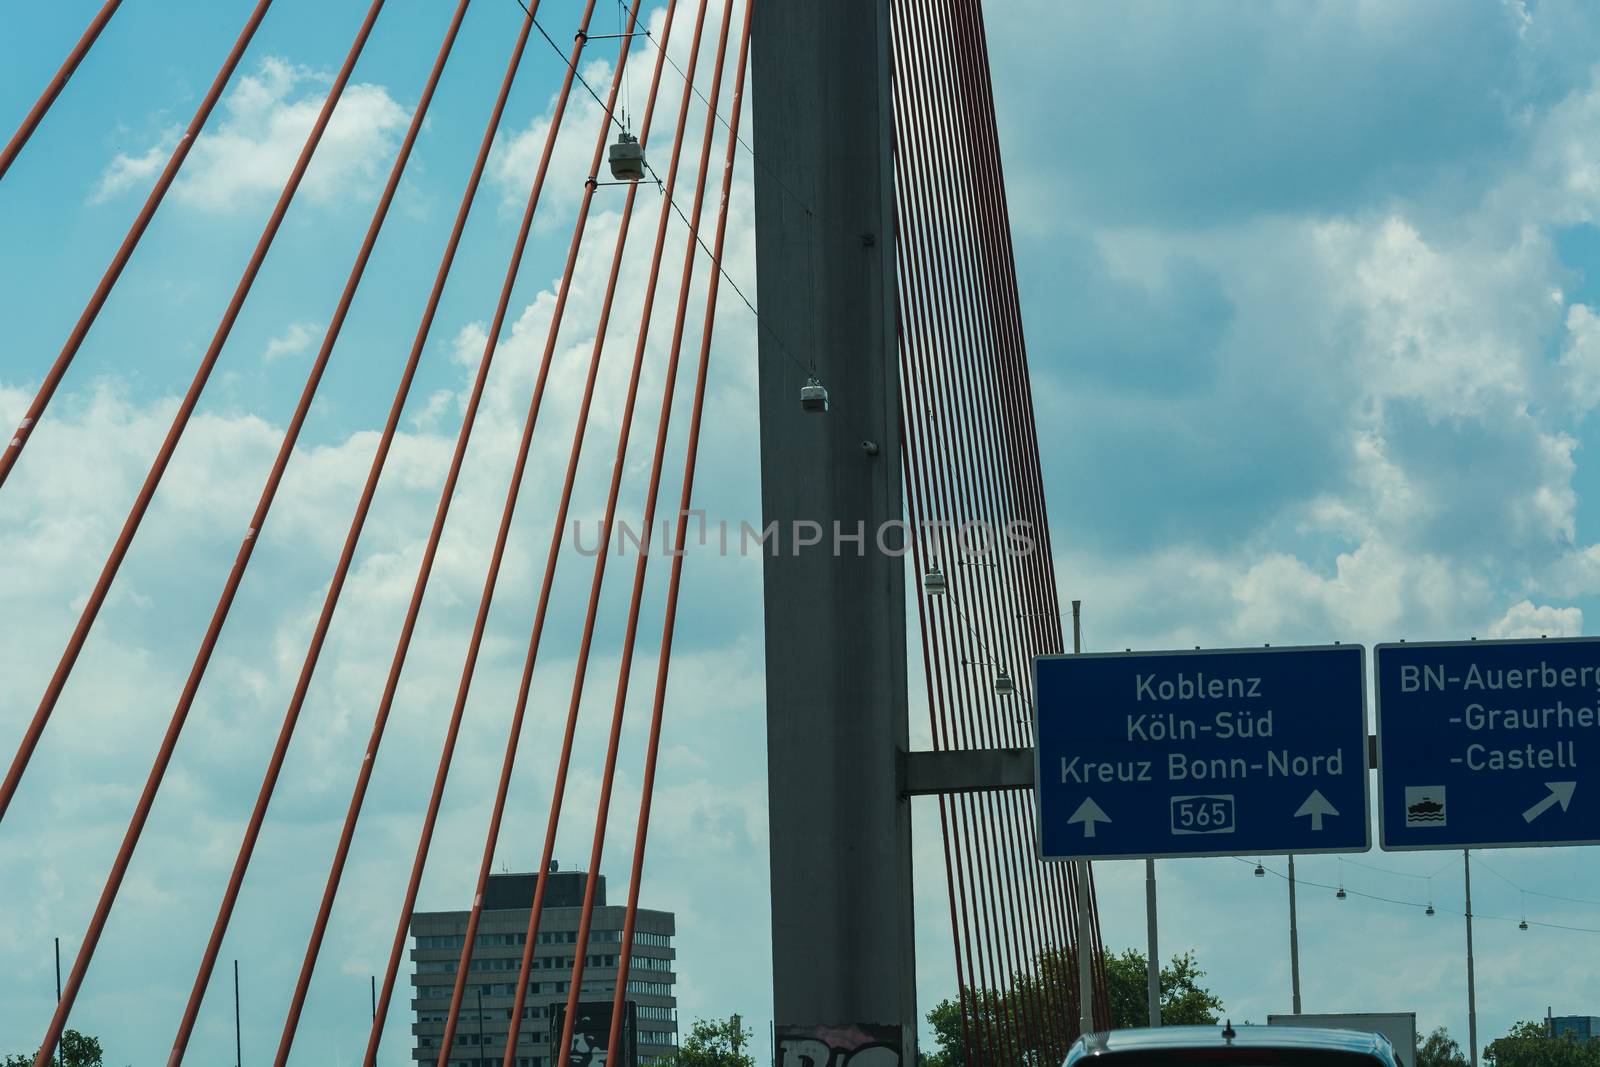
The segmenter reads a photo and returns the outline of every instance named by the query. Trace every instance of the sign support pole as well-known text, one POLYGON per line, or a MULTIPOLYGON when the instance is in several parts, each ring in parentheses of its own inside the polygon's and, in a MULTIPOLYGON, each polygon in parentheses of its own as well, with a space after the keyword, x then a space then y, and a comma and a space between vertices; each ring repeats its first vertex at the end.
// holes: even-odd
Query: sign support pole
MULTIPOLYGON (((56 996, 58 1005, 61 999, 60 940, 58 936, 54 940, 56 987, 56 996)), ((64 1063, 64 1051, 58 1042, 57 1049, 56 1062, 59 1067, 64 1063)))
POLYGON ((1158 948, 1157 895, 1154 858, 1147 858, 1145 862, 1146 873, 1147 923, 1147 974, 1148 1026, 1161 1027, 1160 958, 1158 948))
MULTIPOLYGON (((1094 1032, 1092 963, 1093 937, 1087 895, 1089 891, 1090 869, 1088 861, 1079 861, 1077 865, 1078 897, 1078 942, 1077 965, 1079 996, 1079 1035, 1094 1032)), ((1082 653, 1081 628, 1081 600, 1073 599, 1072 604, 1073 648, 1074 654, 1082 653)))
POLYGON ((1289 924, 1292 994, 1292 1010, 1295 1015, 1302 1014, 1297 923, 1296 886, 1294 858, 1293 853, 1287 856, 1288 866, 1289 924))
POLYGON ((1467 945, 1467 975, 1470 1057, 1471 1067, 1478 1067, 1479 1049, 1478 1051, 1473 944, 1473 922, 1470 881, 1470 850, 1463 849, 1465 889, 1465 914, 1467 945))

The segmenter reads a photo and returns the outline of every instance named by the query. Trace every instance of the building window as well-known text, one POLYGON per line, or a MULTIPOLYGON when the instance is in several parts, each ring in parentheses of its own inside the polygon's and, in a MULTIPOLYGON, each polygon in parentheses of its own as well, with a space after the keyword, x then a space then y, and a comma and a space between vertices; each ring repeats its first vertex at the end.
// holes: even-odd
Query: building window
POLYGON ((628 992, 639 994, 661 996, 671 996, 673 987, 671 983, 636 980, 630 980, 627 985, 628 992))

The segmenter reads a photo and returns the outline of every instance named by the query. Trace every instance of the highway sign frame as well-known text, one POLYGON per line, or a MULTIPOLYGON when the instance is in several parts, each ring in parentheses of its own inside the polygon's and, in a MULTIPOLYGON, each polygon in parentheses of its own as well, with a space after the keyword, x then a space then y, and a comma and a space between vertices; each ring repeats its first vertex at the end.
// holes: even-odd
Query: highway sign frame
MULTIPOLYGON (((1279 854, 1285 850, 1232 849, 1166 850, 1135 854, 1126 852, 1061 855, 1045 854, 1045 841, 1040 710, 1037 706, 1039 691, 1039 666, 1042 661, 1195 657, 1322 652, 1355 652, 1360 662, 1359 700, 1361 711, 1361 732, 1357 751, 1352 755, 1359 763, 1361 847, 1342 845, 1291 849, 1295 855, 1341 854, 1354 855, 1369 852, 1374 848, 1371 772, 1367 735, 1371 718, 1368 706, 1368 656, 1366 646, 1358 642, 1326 644, 1156 650, 1132 650, 1086 653, 1066 653, 1035 656, 1031 665, 1034 702, 1032 728, 1034 746, 1036 854, 1042 862, 1058 862, 1231 857, 1246 853, 1279 854)), ((1202 794, 1207 783, 1195 782, 1194 793, 1202 794)), ((1231 783, 1218 782, 1219 789, 1228 788, 1231 783)))
MULTIPOLYGON (((1372 646, 1372 685, 1377 756, 1377 816, 1379 849, 1385 852, 1457 851, 1467 849, 1486 849, 1600 846, 1600 837, 1553 841, 1541 840, 1501 841, 1460 843, 1455 841, 1419 844, 1390 844, 1385 776, 1393 761, 1384 753, 1382 682, 1379 666, 1379 656, 1386 649, 1470 648, 1512 646, 1600 645, 1600 637, 1542 637, 1452 641, 1386 642, 1372 646)), ((1577 776, 1577 768, 1569 772, 1577 776)), ((1600 790, 1600 781, 1594 787, 1600 790)))

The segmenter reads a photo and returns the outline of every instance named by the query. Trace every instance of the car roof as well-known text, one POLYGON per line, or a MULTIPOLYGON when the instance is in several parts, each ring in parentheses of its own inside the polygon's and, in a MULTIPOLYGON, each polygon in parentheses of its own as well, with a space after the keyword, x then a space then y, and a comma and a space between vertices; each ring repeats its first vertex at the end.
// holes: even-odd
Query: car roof
POLYGON ((1392 1047, 1388 1039, 1374 1032, 1315 1027, 1243 1025, 1227 1026, 1234 1034, 1225 1038, 1225 1025, 1209 1026, 1180 1026, 1128 1029, 1091 1033, 1078 1040, 1069 1051, 1065 1062, 1068 1067, 1080 1060, 1097 1056, 1191 1048, 1280 1048, 1306 1051, 1315 1050, 1371 1055, 1391 1064, 1395 1062, 1392 1047))

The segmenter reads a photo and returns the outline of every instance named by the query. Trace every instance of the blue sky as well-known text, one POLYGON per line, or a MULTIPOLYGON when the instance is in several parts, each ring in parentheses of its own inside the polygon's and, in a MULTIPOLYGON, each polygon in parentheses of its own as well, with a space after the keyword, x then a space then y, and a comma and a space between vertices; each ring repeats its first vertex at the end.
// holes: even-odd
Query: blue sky
MULTIPOLYGON (((1600 482, 1590 455, 1600 402, 1600 16, 1580 2, 1218 4, 1017 2, 990 6, 989 37, 1062 596, 1084 599, 1090 649, 1583 633, 1600 594, 1600 482)), ((449 4, 391 0, 0 836, 0 1052, 29 1045, 49 1014, 52 936, 70 958, 449 15, 449 4)), ((101 1035, 111 1063, 162 1061, 521 14, 512 0, 477 0, 78 1006, 73 1024, 101 1035)), ((363 8, 279 0, 0 500, 0 749, 7 752, 38 696, 363 8)), ((550 108, 561 64, 536 37, 519 82, 223 958, 242 960, 247 1056, 273 1047, 550 108)), ((297 1048, 297 1061, 358 1057, 365 1035, 368 974, 382 967, 599 112, 577 99, 566 126, 297 1048)), ((0 188, 0 421, 16 421, 242 21, 245 5, 126 4, 0 188)), ((688 568, 645 902, 678 910, 683 1014, 743 1013, 763 1029, 769 990, 765 787, 757 561, 696 556, 688 568)), ((1306 1010, 1415 1010, 1422 1025, 1466 1031, 1459 865, 1442 856, 1313 857, 1301 877, 1419 906, 1308 888, 1300 896, 1306 1010)), ((621 197, 600 197, 561 338, 535 454, 420 904, 458 908, 471 887, 621 197)), ((1600 1003, 1600 935, 1515 925, 1529 920, 1600 930, 1596 862, 1577 849, 1486 853, 1475 871, 1481 1040, 1514 1021, 1600 1003)), ((1289 1008, 1283 883, 1228 859, 1161 864, 1163 948, 1195 948, 1232 1015, 1258 1021, 1289 1008)), ((755 519, 754 331, 748 313, 724 288, 697 494, 713 514, 755 519)), ((565 562, 497 864, 526 869, 536 857, 589 561, 565 562)), ((98 4, 24 5, 3 15, 0 128, 13 129, 98 4)), ((954 988, 933 809, 916 807, 922 998, 954 988)), ((618 309, 574 514, 593 518, 609 464, 638 302, 618 309)), ((596 764, 627 585, 613 570, 578 760, 596 764)), ((1142 866, 1105 864, 1100 874, 1107 941, 1144 944, 1142 866)), ((638 510, 671 301, 658 307, 624 506, 638 510)), ((755 296, 748 162, 736 173, 728 270, 755 296)), ((193 1053, 223 1060, 231 1050, 231 1001, 220 983, 206 1002, 193 1053)), ((639 776, 624 759, 606 872, 621 879, 639 776)), ((632 707, 646 706, 666 568, 654 568, 632 707)), ((638 294, 655 207, 645 204, 623 291, 638 294)), ((559 41, 574 29, 580 4, 548 0, 541 16, 559 41)), ((385 1047, 395 1063, 408 1043, 407 1012, 397 1003, 385 1047)), ((565 822, 557 855, 578 863, 588 826, 565 822)), ((593 773, 575 777, 569 811, 592 809, 593 773)), ((585 69, 603 81, 614 53, 597 43, 585 69)))

